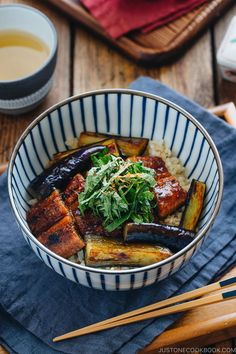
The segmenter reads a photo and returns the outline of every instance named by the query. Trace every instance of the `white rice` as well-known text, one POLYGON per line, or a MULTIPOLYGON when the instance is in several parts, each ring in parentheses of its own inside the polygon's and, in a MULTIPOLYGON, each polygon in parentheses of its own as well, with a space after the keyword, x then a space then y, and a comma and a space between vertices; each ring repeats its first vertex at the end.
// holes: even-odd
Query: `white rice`
POLYGON ((168 147, 164 141, 162 141, 159 143, 155 141, 150 141, 148 147, 148 155, 151 156, 157 156, 161 157, 164 161, 169 172, 177 178, 179 182, 183 189, 188 190, 189 188, 190 182, 186 176, 185 174, 185 170, 180 161, 177 157, 173 156, 171 151, 168 147))

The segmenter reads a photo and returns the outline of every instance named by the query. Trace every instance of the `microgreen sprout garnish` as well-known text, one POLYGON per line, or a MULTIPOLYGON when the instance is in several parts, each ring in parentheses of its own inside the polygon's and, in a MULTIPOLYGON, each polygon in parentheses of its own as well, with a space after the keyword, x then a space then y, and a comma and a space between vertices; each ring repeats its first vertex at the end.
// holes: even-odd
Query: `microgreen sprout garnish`
POLYGON ((94 154, 92 157, 93 166, 88 173, 85 184, 85 190, 79 196, 79 208, 83 216, 86 210, 90 210, 95 214, 102 217, 105 229, 110 232, 120 227, 125 221, 129 220, 136 223, 151 222, 153 219, 152 213, 154 194, 152 190, 156 183, 154 170, 143 166, 141 162, 124 161, 121 157, 116 157, 104 151, 102 153, 94 154))

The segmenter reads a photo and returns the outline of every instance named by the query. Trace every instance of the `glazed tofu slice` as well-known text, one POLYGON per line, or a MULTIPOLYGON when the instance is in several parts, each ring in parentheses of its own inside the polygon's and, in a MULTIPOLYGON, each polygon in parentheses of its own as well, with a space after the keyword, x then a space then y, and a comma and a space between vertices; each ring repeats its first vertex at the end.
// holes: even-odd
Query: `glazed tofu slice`
POLYGON ((184 204, 186 199, 187 194, 180 185, 176 178, 174 176, 170 176, 161 179, 157 179, 157 183, 154 189, 157 205, 158 216, 161 218, 165 218, 166 217, 184 204))
POLYGON ((165 163, 162 158, 155 156, 152 157, 146 156, 137 157, 139 156, 133 156, 128 159, 129 161, 136 162, 141 161, 145 167, 151 168, 155 170, 157 179, 158 178, 163 178, 170 175, 169 171, 168 170, 165 165, 165 163))
POLYGON ((84 182, 84 177, 80 174, 79 173, 75 175, 67 185, 63 193, 62 194, 62 198, 66 205, 72 207, 71 209, 77 209, 78 207, 78 194, 82 192, 84 190, 85 180, 84 182))
POLYGON ((154 186, 154 191, 157 203, 157 210, 159 218, 164 218, 166 217, 184 204, 187 194, 181 186, 176 178, 170 174, 168 170, 165 165, 165 162, 161 158, 156 156, 152 157, 144 156, 146 157, 133 157, 129 159, 132 161, 142 161, 143 165, 150 168, 154 169, 156 173, 156 179, 157 183, 155 187, 154 186))
POLYGON ((65 258, 68 258, 73 255, 85 246, 84 242, 80 236, 76 231, 71 216, 66 216, 46 231, 40 234, 37 238, 40 242, 52 251, 61 256, 65 258))
POLYGON ((111 232, 106 231, 103 226, 102 224, 103 220, 99 217, 95 215, 90 212, 86 212, 85 215, 82 216, 79 211, 79 210, 74 213, 75 222, 82 236, 83 235, 84 236, 88 234, 92 234, 110 236, 114 237, 122 234, 122 230, 115 230, 111 232))
POLYGON ((27 213, 27 221, 30 228, 33 234, 37 235, 48 229, 50 227, 65 216, 69 214, 69 210, 68 209, 63 202, 59 193, 56 189, 48 197, 34 205, 27 213))

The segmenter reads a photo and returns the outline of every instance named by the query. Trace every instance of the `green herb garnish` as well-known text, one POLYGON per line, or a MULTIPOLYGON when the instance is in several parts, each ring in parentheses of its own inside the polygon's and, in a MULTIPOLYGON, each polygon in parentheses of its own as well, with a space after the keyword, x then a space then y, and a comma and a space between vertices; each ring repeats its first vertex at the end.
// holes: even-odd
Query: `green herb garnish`
POLYGON ((125 221, 130 220, 136 223, 151 222, 153 218, 151 210, 153 206, 154 193, 151 190, 156 184, 154 177, 155 171, 152 169, 144 167, 141 162, 124 161, 121 157, 117 157, 103 152, 92 156, 92 161, 94 166, 88 173, 85 184, 85 190, 79 196, 79 208, 82 214, 89 208, 93 213, 103 218, 104 222, 103 224, 106 230, 110 232, 121 226, 125 221))

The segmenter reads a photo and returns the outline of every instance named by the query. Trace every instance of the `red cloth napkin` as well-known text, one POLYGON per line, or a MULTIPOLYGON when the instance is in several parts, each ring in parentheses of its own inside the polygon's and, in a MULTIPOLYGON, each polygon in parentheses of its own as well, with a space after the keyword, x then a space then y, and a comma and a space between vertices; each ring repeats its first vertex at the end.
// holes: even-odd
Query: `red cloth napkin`
POLYGON ((102 26, 113 38, 117 38, 133 30, 140 29, 144 32, 149 31, 157 27, 165 24, 179 17, 205 2, 207 0, 80 0, 89 10, 102 26))

